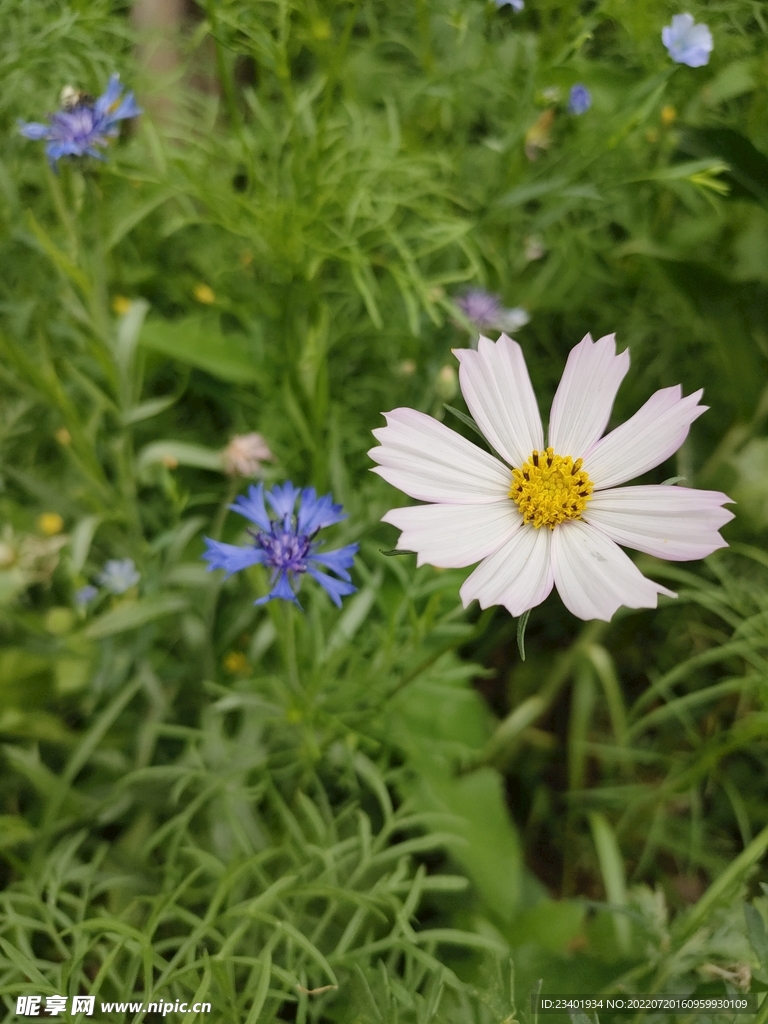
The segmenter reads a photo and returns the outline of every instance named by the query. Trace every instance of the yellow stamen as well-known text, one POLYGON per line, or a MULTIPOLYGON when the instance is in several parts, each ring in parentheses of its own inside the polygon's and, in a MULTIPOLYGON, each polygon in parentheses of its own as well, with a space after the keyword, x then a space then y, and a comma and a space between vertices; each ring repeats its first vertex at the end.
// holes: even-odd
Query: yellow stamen
POLYGON ((546 525, 552 529, 563 521, 579 519, 593 490, 593 485, 587 473, 582 470, 582 460, 556 454, 550 446, 544 451, 535 450, 521 468, 513 469, 509 497, 518 505, 525 523, 533 525, 536 529, 546 525))

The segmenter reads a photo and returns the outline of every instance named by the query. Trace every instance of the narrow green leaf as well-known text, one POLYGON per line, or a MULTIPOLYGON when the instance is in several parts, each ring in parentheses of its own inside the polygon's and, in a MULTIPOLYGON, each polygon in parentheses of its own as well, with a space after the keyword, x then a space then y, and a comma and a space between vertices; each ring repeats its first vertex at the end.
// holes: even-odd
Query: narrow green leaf
POLYGON ((518 649, 521 661, 525 661, 525 633, 531 609, 527 609, 519 618, 517 624, 517 632, 516 636, 518 649))
POLYGON ((95 619, 83 632, 88 639, 101 639, 137 628, 157 619, 183 610, 188 607, 187 597, 176 594, 167 594, 140 599, 132 603, 120 605, 95 619))
MULTIPOLYGON (((600 812, 593 812, 588 815, 603 881, 609 903, 616 907, 625 907, 627 903, 627 895, 623 859, 613 830, 605 817, 600 812)), ((629 951, 631 933, 629 919, 618 910, 614 915, 614 926, 619 948, 624 953, 629 951)))
POLYGON ((764 969, 768 967, 768 934, 762 916, 755 906, 749 903, 744 903, 744 911, 748 938, 753 949, 764 969))
POLYGON ((140 339, 141 345, 191 366, 201 369, 220 379, 234 383, 252 383, 260 378, 253 342, 243 334, 223 334, 216 317, 195 316, 176 321, 151 318, 144 325, 140 339))
POLYGON ((137 468, 139 473, 143 472, 148 466, 158 463, 165 463, 169 461, 182 465, 222 472, 224 468, 220 451, 208 448, 202 445, 172 440, 162 440, 151 443, 141 450, 137 458, 137 468))
POLYGON ((90 283, 84 272, 78 267, 58 248, 35 218, 31 211, 27 211, 27 222, 33 234, 43 250, 55 266, 86 295, 90 290, 90 283))

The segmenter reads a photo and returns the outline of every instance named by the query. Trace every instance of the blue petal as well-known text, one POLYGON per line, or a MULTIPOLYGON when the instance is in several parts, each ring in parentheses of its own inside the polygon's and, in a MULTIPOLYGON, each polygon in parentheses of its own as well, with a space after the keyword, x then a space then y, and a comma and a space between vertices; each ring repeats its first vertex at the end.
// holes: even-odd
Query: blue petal
POLYGON ((309 559, 310 564, 315 561, 334 572, 344 580, 348 581, 352 578, 346 570, 352 566, 355 555, 359 549, 359 544, 354 543, 337 550, 319 553, 312 553, 309 559))
POLYGON ((266 494, 266 498, 269 503, 276 514, 281 520, 288 516, 292 515, 296 499, 300 492, 290 481, 286 481, 282 486, 278 485, 266 494))
POLYGON ((128 92, 115 110, 107 115, 109 122, 113 122, 138 116, 143 112, 141 108, 136 103, 133 92, 128 92))
POLYGON ((235 502, 228 507, 253 522, 263 530, 268 532, 271 528, 271 523, 264 504, 264 491, 263 484, 259 482, 258 486, 251 485, 248 490, 248 497, 239 496, 235 502))
POLYGON ((327 592, 336 606, 341 608, 341 598, 355 592, 358 589, 350 583, 340 581, 310 566, 307 571, 327 592))
POLYGON ((106 91, 95 101, 94 110, 100 115, 108 114, 109 110, 120 98, 121 90, 119 74, 115 73, 111 75, 106 91))
POLYGON ((246 548, 217 541, 204 537, 208 548, 201 557, 209 563, 209 570, 222 569, 226 571, 227 577, 253 565, 262 563, 266 554, 260 548, 252 547, 246 548))
POLYGON ((287 574, 281 570, 277 577, 277 581, 268 595, 257 600, 253 603, 259 607, 274 599, 280 599, 287 600, 293 603, 301 609, 301 606, 297 598, 292 589, 287 574))
POLYGON ((334 505, 331 494, 327 494, 318 499, 314 488, 306 488, 301 493, 301 503, 298 514, 298 533, 310 535, 325 527, 338 522, 346 518, 341 505, 334 505))
POLYGON ((27 122, 19 121, 18 123, 20 134, 29 139, 37 141, 47 139, 50 133, 50 126, 35 122, 27 122))

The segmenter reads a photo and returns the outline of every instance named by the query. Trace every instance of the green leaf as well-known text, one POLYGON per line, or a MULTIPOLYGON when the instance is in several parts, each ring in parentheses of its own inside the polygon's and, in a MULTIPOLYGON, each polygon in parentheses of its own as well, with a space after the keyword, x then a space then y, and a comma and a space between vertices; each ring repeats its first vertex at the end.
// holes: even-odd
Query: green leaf
MULTIPOLYGON (((627 905, 626 882, 622 855, 614 832, 606 818, 600 812, 593 812, 588 815, 608 902, 618 909, 627 905)), ((619 947, 625 954, 629 949, 631 932, 629 918, 619 910, 614 916, 614 926, 619 947)))
POLYGON ((101 517, 94 515, 89 515, 80 520, 71 532, 70 539, 71 565, 74 572, 79 573, 85 565, 94 535, 101 521, 101 517))
POLYGON ((140 340, 141 345, 191 366, 204 370, 214 376, 231 383, 252 383, 260 378, 256 360, 256 347, 248 337, 242 334, 223 334, 216 316, 194 316, 175 321, 152 318, 145 323, 140 340))
POLYGON ((121 605, 96 618, 83 633, 89 639, 100 639, 142 626, 161 617, 181 611, 188 607, 187 598, 176 594, 165 594, 141 599, 137 601, 121 605))
POLYGON ((530 609, 527 609, 519 618, 517 624, 517 645, 521 661, 525 661, 525 634, 527 625, 530 615, 530 609))
POLYGON ((83 294, 87 294, 90 290, 90 283, 83 271, 70 260, 68 256, 57 247, 37 221, 31 211, 27 211, 27 218, 28 224, 34 236, 43 250, 55 266, 73 283, 80 289, 83 294))
POLYGON ((137 458, 137 467, 139 474, 152 464, 169 462, 219 472, 223 472, 223 464, 220 451, 208 448, 202 445, 185 442, 169 440, 154 441, 142 449, 137 458))
POLYGON ((32 829, 29 825, 22 817, 15 815, 0 815, 0 849, 7 849, 29 840, 34 834, 32 829))
POLYGON ((180 396, 177 393, 169 396, 147 400, 127 410, 123 413, 121 418, 124 425, 128 425, 148 419, 164 411, 176 402, 180 396))
POLYGON ((744 909, 747 933, 750 943, 760 962, 763 967, 768 967, 768 934, 761 914, 754 905, 745 902, 744 909))
POLYGON ((729 169, 727 177, 731 185, 730 198, 745 199, 768 205, 768 157, 754 146, 748 138, 733 128, 710 128, 686 129, 681 135, 679 146, 682 151, 701 157, 717 157, 727 162, 729 169))

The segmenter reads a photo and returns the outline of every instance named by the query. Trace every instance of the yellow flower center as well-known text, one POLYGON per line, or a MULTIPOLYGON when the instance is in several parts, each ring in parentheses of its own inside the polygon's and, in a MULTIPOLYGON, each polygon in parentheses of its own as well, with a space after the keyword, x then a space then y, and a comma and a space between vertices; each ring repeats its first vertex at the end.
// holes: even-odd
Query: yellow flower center
POLYGON ((579 519, 593 490, 593 485, 587 473, 582 470, 582 460, 556 455, 550 446, 544 451, 535 450, 521 468, 513 469, 509 496, 518 506, 526 524, 531 524, 537 529, 545 525, 552 529, 563 521, 579 519))

